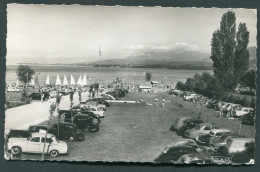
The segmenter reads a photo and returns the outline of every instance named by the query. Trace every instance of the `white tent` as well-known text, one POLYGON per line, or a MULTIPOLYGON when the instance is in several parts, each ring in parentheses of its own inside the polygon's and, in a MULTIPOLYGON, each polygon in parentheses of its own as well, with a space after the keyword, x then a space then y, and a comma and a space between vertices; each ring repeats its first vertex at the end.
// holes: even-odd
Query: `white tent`
POLYGON ((45 84, 48 85, 50 85, 50 81, 49 76, 48 74, 45 84))
POLYGON ((78 77, 77 85, 81 85, 82 83, 82 79, 81 74, 79 78, 78 77))
POLYGON ((63 86, 64 86, 68 85, 68 81, 66 77, 66 75, 64 75, 63 86))
POLYGON ((72 75, 71 76, 70 83, 71 85, 75 85, 75 81, 72 75))
POLYGON ((61 81, 59 77, 59 75, 57 75, 56 81, 55 85, 58 86, 56 85, 61 85, 61 81))
POLYGON ((82 84, 80 85, 85 86, 87 85, 87 81, 86 74, 85 73, 82 80, 82 84))

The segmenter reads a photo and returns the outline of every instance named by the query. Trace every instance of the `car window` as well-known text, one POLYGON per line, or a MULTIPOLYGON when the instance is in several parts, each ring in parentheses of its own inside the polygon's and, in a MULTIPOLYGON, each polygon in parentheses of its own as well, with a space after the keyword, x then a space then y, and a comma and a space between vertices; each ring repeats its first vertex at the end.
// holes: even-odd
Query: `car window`
POLYGON ((244 112, 248 112, 248 109, 245 109, 244 112))
POLYGON ((211 130, 211 127, 209 126, 207 126, 203 129, 206 130, 211 130))
MULTIPOLYGON (((52 143, 52 138, 46 138, 46 144, 47 143, 52 143)), ((43 143, 45 142, 45 137, 42 137, 41 140, 42 144, 43 143)))
POLYGON ((34 137, 29 141, 32 142, 40 142, 40 137, 34 137))

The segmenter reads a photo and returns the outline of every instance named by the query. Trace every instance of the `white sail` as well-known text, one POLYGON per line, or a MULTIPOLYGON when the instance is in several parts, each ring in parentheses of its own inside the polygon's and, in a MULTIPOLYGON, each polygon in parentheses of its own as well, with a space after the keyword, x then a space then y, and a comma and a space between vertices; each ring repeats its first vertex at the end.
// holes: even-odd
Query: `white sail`
POLYGON ((49 76, 48 74, 45 84, 48 85, 50 85, 50 81, 49 76))
POLYGON ((81 74, 79 78, 78 77, 77 85, 81 85, 82 83, 82 79, 81 74))
POLYGON ((18 78, 16 82, 16 87, 19 87, 19 83, 18 78))
POLYGON ((61 85, 61 81, 59 77, 59 75, 57 75, 56 81, 55 85, 58 86, 56 85, 61 85))
POLYGON ((70 84, 72 85, 75 85, 75 81, 72 75, 71 76, 70 84))
POLYGON ((63 86, 64 86, 68 85, 68 81, 66 77, 66 75, 64 75, 63 86))
POLYGON ((87 81, 86 74, 84 74, 82 81, 82 86, 86 86, 87 85, 87 81))
POLYGON ((31 80, 29 84, 30 85, 34 86, 35 84, 35 76, 33 75, 31 80))

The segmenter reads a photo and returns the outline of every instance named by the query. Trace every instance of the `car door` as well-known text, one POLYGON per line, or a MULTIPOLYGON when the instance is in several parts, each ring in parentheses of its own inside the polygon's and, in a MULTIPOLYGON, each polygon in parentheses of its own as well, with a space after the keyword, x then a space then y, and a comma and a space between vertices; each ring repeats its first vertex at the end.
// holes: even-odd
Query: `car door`
POLYGON ((46 138, 44 137, 41 138, 40 147, 40 151, 42 152, 44 148, 44 153, 50 152, 49 151, 49 147, 52 142, 52 138, 48 138, 44 139, 46 138))
POLYGON ((27 143, 26 148, 26 152, 37 153, 41 152, 40 151, 40 137, 32 137, 27 143))

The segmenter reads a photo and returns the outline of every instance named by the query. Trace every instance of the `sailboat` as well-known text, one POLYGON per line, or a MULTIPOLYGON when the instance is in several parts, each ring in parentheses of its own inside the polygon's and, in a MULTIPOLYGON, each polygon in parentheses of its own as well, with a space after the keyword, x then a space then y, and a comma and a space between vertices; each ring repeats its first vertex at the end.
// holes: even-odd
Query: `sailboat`
POLYGON ((70 83, 71 85, 75 85, 75 81, 72 75, 71 76, 70 83))
POLYGON ((48 85, 50 85, 50 81, 49 76, 48 74, 45 84, 48 85))
POLYGON ((59 77, 59 75, 57 75, 55 86, 56 84, 56 86, 61 85, 61 81, 59 77))
POLYGON ((87 85, 87 81, 86 74, 84 74, 82 81, 82 86, 86 86, 87 85))
POLYGON ((63 86, 67 86, 68 85, 68 81, 66 77, 66 75, 64 75, 63 86))
POLYGON ((77 85, 81 85, 82 83, 82 81, 81 74, 79 78, 78 77, 77 85))

